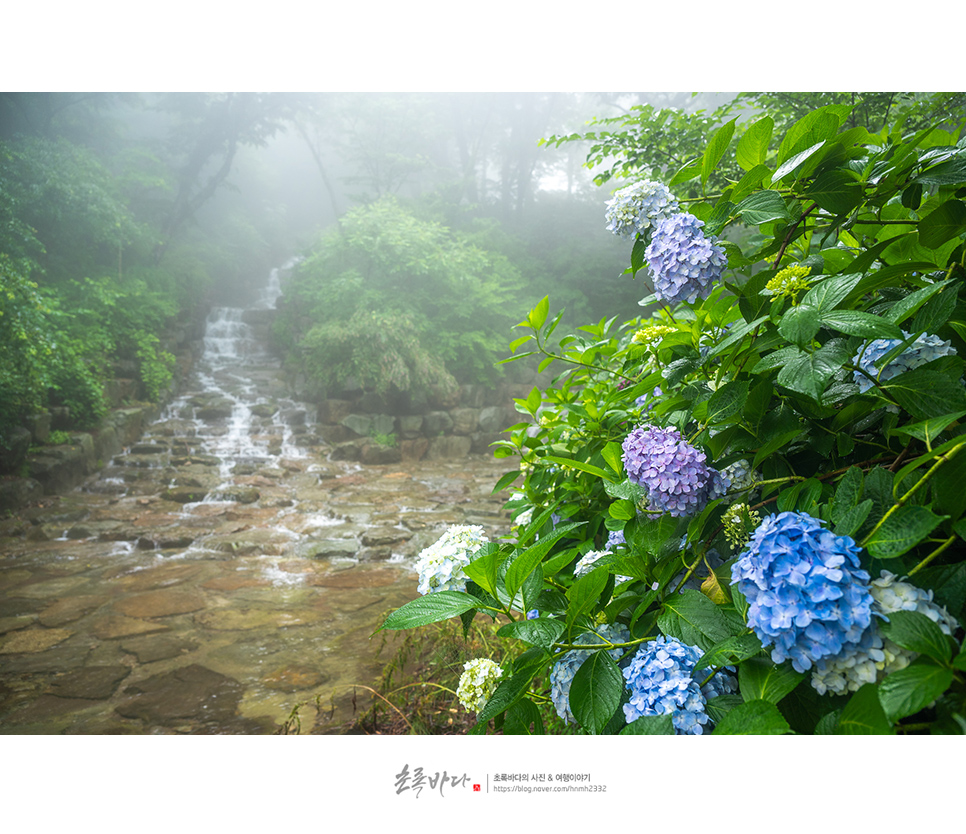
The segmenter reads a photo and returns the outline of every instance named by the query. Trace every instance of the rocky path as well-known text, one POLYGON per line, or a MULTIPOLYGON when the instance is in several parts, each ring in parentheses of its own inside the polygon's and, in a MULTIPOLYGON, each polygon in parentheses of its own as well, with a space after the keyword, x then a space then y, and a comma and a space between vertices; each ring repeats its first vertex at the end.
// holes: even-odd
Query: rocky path
MULTIPOLYGON (((0 733, 274 733, 296 703, 321 696, 333 707, 327 719, 334 728, 351 717, 352 684, 374 685, 387 654, 380 635, 369 638, 387 612, 416 596, 412 558, 453 523, 481 524, 494 539, 508 530, 501 498, 489 494, 509 464, 486 455, 375 466, 328 460, 329 450, 315 434, 305 407, 285 399, 276 363, 253 342, 244 350, 208 345, 188 388, 144 437, 80 489, 45 501, 0 524, 0 733)), ((235 337, 250 341, 251 334, 240 324, 235 337)))

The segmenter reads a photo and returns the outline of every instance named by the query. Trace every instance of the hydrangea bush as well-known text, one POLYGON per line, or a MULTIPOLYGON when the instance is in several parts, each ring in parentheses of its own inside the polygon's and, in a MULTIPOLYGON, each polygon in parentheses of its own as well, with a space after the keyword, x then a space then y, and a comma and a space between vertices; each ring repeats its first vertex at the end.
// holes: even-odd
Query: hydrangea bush
POLYGON ((553 380, 516 401, 521 422, 509 427, 495 454, 515 464, 495 487, 512 491, 506 507, 515 524, 505 540, 483 543, 449 572, 435 556, 420 560, 421 577, 437 577, 433 590, 390 613, 382 627, 397 630, 451 618, 493 617, 501 635, 520 645, 477 717, 475 732, 524 726, 559 733, 568 725, 590 734, 738 734, 961 733, 966 731, 966 665, 962 625, 966 611, 966 388, 963 383, 966 342, 966 146, 959 123, 906 131, 901 111, 878 134, 850 124, 850 105, 831 104, 785 124, 779 136, 769 113, 721 124, 685 167, 633 181, 613 196, 602 224, 633 241, 624 280, 643 281, 640 316, 628 321, 604 320, 560 337, 546 297, 521 322, 506 361, 539 361, 539 370, 555 369, 553 380))

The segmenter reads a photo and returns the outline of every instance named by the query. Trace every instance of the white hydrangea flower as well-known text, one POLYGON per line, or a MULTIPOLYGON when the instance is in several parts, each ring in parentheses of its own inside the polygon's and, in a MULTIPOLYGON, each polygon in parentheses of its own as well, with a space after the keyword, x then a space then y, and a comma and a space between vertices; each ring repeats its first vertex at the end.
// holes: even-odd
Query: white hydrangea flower
MULTIPOLYGON (((874 620, 858 647, 842 656, 817 663, 812 675, 811 684, 819 694, 843 694, 850 691, 857 691, 864 683, 875 683, 891 673, 906 667, 917 657, 917 653, 899 646, 880 634, 874 620)), ((959 623, 942 607, 933 601, 933 593, 899 580, 893 573, 883 570, 879 578, 870 581, 870 592, 873 598, 872 612, 885 618, 898 611, 916 611, 930 618, 945 634, 952 635, 959 623)))
POLYGON ((462 705, 469 711, 480 712, 483 708, 497 687, 503 672, 502 668, 495 662, 489 659, 477 658, 464 663, 464 671, 460 678, 457 689, 457 695, 462 705))
POLYGON ((489 541, 480 525, 455 525, 450 527, 437 542, 421 551, 415 564, 415 568, 419 575, 418 592, 423 595, 443 590, 464 591, 468 580, 462 569, 471 562, 480 548, 489 541))
POLYGON ((643 181, 625 187, 615 192, 612 199, 607 202, 605 216, 608 230, 621 237, 629 237, 644 233, 648 230, 657 225, 659 221, 677 212, 678 204, 674 196, 663 183, 652 181, 643 181))

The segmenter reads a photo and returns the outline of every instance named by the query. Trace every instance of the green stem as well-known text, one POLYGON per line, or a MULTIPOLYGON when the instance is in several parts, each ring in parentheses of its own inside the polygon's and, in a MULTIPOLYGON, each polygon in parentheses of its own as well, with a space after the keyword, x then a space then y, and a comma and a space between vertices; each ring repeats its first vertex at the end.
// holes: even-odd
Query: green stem
MULTIPOLYGON (((864 548, 867 543, 893 514, 906 504, 915 492, 933 476, 940 466, 953 458, 962 448, 966 447, 966 443, 961 443, 945 454, 939 456, 935 464, 918 480, 916 484, 903 495, 883 516, 868 535, 862 541, 859 546, 864 548)), ((939 554, 933 554, 930 559, 939 554)))
POLYGON ((920 570, 925 567, 955 542, 959 536, 955 535, 949 537, 946 541, 908 572, 907 576, 912 576, 920 570))

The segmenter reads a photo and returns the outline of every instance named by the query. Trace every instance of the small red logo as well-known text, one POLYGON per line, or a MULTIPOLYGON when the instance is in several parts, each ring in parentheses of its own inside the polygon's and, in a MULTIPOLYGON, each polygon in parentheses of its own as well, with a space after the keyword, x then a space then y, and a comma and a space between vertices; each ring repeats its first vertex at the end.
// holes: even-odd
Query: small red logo
POLYGON ((474 784, 473 787, 473 792, 477 792, 481 791, 481 785, 479 784, 474 784))

